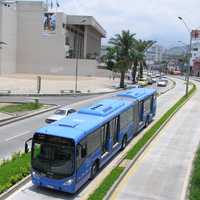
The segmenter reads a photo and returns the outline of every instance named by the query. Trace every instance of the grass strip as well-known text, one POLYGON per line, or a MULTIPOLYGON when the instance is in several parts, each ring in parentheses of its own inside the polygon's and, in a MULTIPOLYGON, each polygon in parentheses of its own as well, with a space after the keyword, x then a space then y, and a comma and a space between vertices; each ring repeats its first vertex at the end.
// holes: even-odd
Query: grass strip
POLYGON ((0 112, 12 113, 19 112, 30 111, 40 109, 42 106, 42 104, 36 103, 21 103, 23 104, 18 104, 5 106, 1 108, 0 107, 0 112))
POLYGON ((120 176, 124 169, 124 167, 121 167, 117 166, 117 167, 113 169, 109 175, 104 179, 100 186, 100 187, 97 188, 94 193, 89 196, 88 200, 102 200, 105 195, 106 195, 107 191, 111 188, 113 184, 118 178, 120 176))
POLYGON ((159 128, 161 128, 162 125, 177 111, 184 102, 186 102, 195 91, 196 90, 196 86, 194 84, 192 88, 189 92, 188 96, 184 96, 177 101, 160 119, 148 130, 147 130, 142 138, 129 150, 127 154, 126 159, 132 160, 143 147, 156 133, 159 128))
POLYGON ((18 154, 14 154, 10 160, 5 160, 1 163, 0 168, 0 194, 2 193, 21 180, 25 177, 30 174, 30 154, 24 154, 16 153, 18 154))
POLYGON ((189 200, 200 200, 200 148, 199 148, 196 154, 196 156, 194 160, 192 173, 189 186, 189 200))

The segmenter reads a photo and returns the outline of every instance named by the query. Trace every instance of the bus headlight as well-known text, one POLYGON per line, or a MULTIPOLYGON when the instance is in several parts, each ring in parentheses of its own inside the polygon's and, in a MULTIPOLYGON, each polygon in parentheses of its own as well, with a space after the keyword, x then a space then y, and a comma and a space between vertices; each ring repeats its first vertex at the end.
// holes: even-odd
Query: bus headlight
POLYGON ((74 180, 72 179, 67 180, 64 184, 66 187, 66 185, 70 185, 73 184, 74 180))

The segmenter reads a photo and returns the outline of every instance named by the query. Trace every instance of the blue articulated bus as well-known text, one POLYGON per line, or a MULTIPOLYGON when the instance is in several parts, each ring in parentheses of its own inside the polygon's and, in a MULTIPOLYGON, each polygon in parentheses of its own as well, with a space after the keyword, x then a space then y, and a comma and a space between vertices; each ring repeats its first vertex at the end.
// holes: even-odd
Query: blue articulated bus
MULTIPOLYGON (((32 172, 31 172, 33 184, 53 189, 70 193, 74 193, 80 189, 90 178, 94 178, 98 171, 100 169, 121 149, 125 148, 128 141, 132 139, 140 130, 151 122, 156 112, 156 90, 150 89, 139 88, 123 92, 111 98, 100 101, 93 105, 81 109, 76 113, 74 113, 61 120, 39 129, 30 140, 32 140, 31 159, 32 172)), ((25 145, 25 151, 28 152, 28 140, 25 145)))

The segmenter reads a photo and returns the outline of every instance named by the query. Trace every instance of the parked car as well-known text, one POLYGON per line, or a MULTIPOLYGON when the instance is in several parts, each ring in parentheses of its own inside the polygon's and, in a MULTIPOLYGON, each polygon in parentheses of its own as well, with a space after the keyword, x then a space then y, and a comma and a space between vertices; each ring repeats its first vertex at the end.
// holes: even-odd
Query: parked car
POLYGON ((53 123, 54 122, 62 119, 68 115, 73 113, 77 111, 76 110, 72 108, 67 107, 64 107, 60 108, 54 112, 54 114, 48 117, 45 121, 45 122, 49 124, 49 123, 53 123))
POLYGON ((167 82, 164 80, 158 80, 157 85, 159 87, 166 87, 167 86, 167 82))

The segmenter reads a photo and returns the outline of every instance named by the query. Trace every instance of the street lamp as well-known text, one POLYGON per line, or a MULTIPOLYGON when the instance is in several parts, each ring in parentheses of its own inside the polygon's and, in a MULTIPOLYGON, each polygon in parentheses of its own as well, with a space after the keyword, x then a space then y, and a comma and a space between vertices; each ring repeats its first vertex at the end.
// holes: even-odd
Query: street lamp
POLYGON ((182 17, 178 17, 178 19, 182 21, 190 35, 190 39, 189 48, 188 53, 189 51, 188 60, 188 65, 186 75, 186 90, 185 95, 188 96, 189 81, 190 69, 190 60, 191 56, 192 42, 192 33, 190 29, 185 21, 182 17))
MULTIPOLYGON (((75 93, 77 93, 77 89, 78 79, 78 65, 80 53, 80 51, 79 51, 81 47, 81 45, 79 45, 78 32, 77 30, 76 35, 77 44, 76 47, 77 45, 76 54, 76 64, 75 79, 75 93)), ((80 24, 87 22, 86 21, 86 19, 82 19, 80 22, 80 24)))

